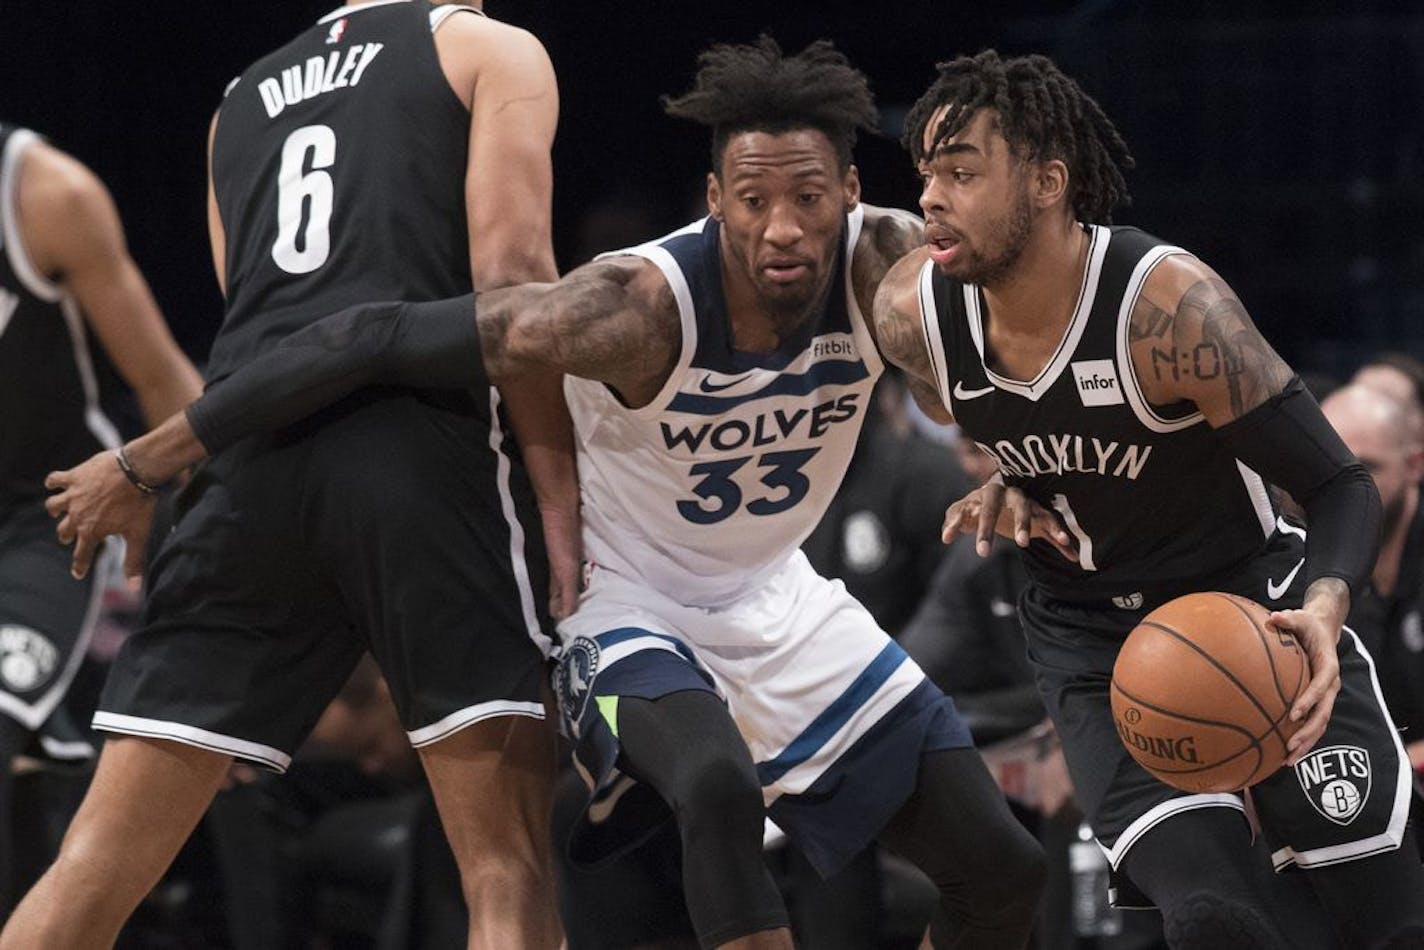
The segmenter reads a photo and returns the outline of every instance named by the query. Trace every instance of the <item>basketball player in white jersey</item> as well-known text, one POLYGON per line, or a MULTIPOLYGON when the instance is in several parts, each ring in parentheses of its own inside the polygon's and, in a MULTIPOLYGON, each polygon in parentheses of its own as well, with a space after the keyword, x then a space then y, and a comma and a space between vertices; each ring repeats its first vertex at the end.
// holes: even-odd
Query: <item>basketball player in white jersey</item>
MULTIPOLYGON (((563 371, 577 434, 588 569, 579 609, 559 626, 564 652, 557 680, 567 728, 596 796, 573 845, 575 857, 592 860, 631 843, 671 813, 683 839, 685 894, 699 939, 705 946, 790 947, 786 913, 760 858, 765 808, 825 874, 874 839, 926 869, 940 889, 944 945, 1022 948, 1032 927, 1043 871, 1039 846, 1010 815, 951 704, 840 584, 817 576, 798 549, 842 481, 881 361, 865 315, 887 267, 921 240, 919 222, 904 213, 863 206, 851 151, 857 128, 873 127, 877 115, 864 77, 824 41, 788 58, 765 37, 753 46, 718 46, 703 55, 694 90, 666 104, 669 112, 712 128, 707 217, 661 239, 595 261, 558 282, 436 303, 352 309, 323 320, 223 382, 157 438, 131 447, 134 466, 144 477, 161 477, 255 425, 270 425, 324 404, 358 379, 448 381, 563 371)), ((111 526, 93 495, 131 493, 109 457, 55 478, 62 534, 84 541, 111 526)))
POLYGON ((907 370, 922 407, 944 422, 952 419, 996 461, 1003 481, 950 508, 944 534, 977 530, 983 545, 1009 491, 1030 579, 1019 610, 1038 685, 1061 739, 1079 803, 1112 862, 1118 904, 1158 905, 1173 948, 1288 945, 1272 896, 1285 888, 1252 865, 1240 794, 1188 794, 1158 782, 1127 756, 1109 712, 1108 684, 1119 645, 1147 611, 1195 589, 1232 591, 1267 605, 1274 625, 1295 634, 1309 658, 1313 678, 1292 705, 1288 765, 1249 791, 1277 870, 1301 869, 1347 947, 1424 946, 1424 877, 1407 825, 1409 772, 1369 655, 1342 622, 1375 557, 1381 504, 1366 470, 1346 449, 1299 380, 1259 334, 1233 291, 1196 257, 1133 228, 1108 226, 1132 160, 1115 128, 1093 100, 1043 56, 1002 59, 992 51, 950 61, 907 118, 906 141, 922 180, 927 245, 896 265, 879 290, 874 313, 883 353, 907 370), (1050 509, 1077 541, 1073 559, 1030 539, 1023 523, 1032 502, 1040 519, 1050 509), (1279 517, 1265 483, 1287 489, 1309 515, 1309 534, 1279 517))

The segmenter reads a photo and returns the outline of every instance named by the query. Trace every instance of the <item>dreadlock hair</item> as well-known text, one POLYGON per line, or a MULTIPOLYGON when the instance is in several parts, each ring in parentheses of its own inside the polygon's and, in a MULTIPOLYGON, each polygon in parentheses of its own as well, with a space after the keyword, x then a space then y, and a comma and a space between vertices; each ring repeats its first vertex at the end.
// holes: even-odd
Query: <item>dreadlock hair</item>
POLYGON ((1123 173, 1135 164, 1125 142, 1097 103, 1045 56, 1034 55, 1003 59, 995 50, 988 50, 971 57, 962 57, 938 64, 938 78, 908 112, 903 142, 917 165, 931 157, 935 147, 962 131, 981 108, 995 109, 997 127, 1015 157, 1029 161, 1061 159, 1069 169, 1069 203, 1077 219, 1090 223, 1110 224, 1113 207, 1130 202, 1123 173), (937 109, 947 105, 947 112, 933 133, 932 147, 927 154, 924 144, 925 127, 937 109))
POLYGON ((724 148, 732 135, 750 130, 777 134, 806 127, 822 131, 834 146, 842 173, 849 167, 858 129, 877 130, 878 114, 867 80, 828 40, 816 41, 794 56, 786 57, 774 39, 764 34, 750 45, 717 44, 700 54, 693 88, 678 98, 663 96, 662 103, 668 115, 693 121, 712 128, 711 168, 720 177, 724 148))

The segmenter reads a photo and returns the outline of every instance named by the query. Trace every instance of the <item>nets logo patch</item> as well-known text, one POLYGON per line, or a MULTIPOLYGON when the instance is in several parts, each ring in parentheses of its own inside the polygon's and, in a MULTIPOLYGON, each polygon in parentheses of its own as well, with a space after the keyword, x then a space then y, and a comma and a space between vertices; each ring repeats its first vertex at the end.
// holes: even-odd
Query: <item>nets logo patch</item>
POLYGON ((1125 402, 1117 375, 1113 359, 1075 361, 1071 366, 1082 405, 1089 407, 1119 405, 1125 402))
POLYGON ((578 637, 565 649, 555 676, 555 689, 566 724, 576 739, 579 732, 579 727, 591 694, 591 687, 599 666, 600 651, 596 642, 589 638, 578 637))
POLYGON ((59 652, 47 638, 32 629, 15 625, 0 626, 0 685, 16 693, 31 692, 44 684, 50 679, 58 664, 59 652))
POLYGON ((1295 772, 1306 798, 1320 814, 1339 825, 1348 825, 1359 815, 1368 799, 1372 782, 1372 770, 1368 751, 1356 746, 1338 745, 1314 751, 1296 765, 1295 772))

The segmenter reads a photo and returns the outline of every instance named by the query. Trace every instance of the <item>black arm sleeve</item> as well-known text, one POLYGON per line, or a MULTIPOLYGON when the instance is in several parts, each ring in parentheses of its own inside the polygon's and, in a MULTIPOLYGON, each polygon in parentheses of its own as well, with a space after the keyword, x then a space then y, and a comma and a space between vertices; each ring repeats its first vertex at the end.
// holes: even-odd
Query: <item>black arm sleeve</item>
POLYGON ((275 429, 301 419, 364 386, 385 384, 434 389, 474 388, 488 385, 475 318, 475 296, 467 296, 425 303, 385 303, 357 306, 334 313, 292 334, 226 378, 214 384, 186 410, 189 423, 210 455, 249 434, 275 429))
POLYGON ((1299 378, 1294 376, 1279 394, 1234 421, 1215 430, 1235 456, 1267 481, 1289 492, 1304 509, 1307 517, 1306 584, 1322 577, 1338 577, 1345 581, 1354 595, 1372 570, 1380 541, 1382 517, 1380 498, 1370 474, 1345 446, 1299 378))

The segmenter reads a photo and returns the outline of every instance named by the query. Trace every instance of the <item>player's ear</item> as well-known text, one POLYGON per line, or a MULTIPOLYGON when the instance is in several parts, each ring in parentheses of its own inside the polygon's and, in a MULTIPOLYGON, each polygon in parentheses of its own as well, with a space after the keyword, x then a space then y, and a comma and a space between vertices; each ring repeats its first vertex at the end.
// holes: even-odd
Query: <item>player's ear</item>
POLYGON ((1034 191, 1035 203, 1042 208, 1047 208, 1058 202, 1066 199, 1069 182, 1069 171, 1065 163, 1060 158, 1037 163, 1034 180, 1034 191))
POLYGON ((723 220, 722 197, 720 182, 715 172, 709 172, 707 176, 707 189, 706 196, 708 212, 711 216, 719 221, 723 220))
POLYGON ((861 196, 861 185, 857 166, 851 163, 845 175, 843 182, 846 212, 854 209, 859 203, 861 196))

